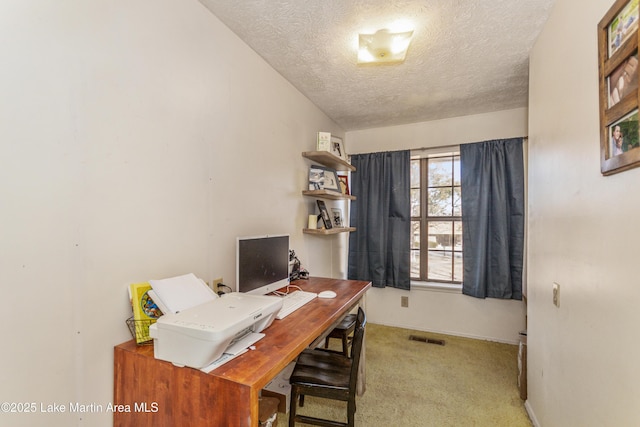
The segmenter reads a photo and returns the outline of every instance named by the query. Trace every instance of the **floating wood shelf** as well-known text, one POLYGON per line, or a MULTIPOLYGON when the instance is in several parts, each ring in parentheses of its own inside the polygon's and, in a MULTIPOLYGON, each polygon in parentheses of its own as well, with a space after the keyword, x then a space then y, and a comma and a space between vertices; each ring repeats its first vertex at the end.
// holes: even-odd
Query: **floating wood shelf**
POLYGON ((353 227, 341 227, 343 228, 320 229, 311 229, 307 228, 303 229, 303 233, 309 234, 322 235, 330 235, 342 233, 347 232, 355 232, 357 228, 353 227))
POLYGON ((302 193, 303 195, 333 200, 356 200, 355 196, 340 193, 335 191, 328 190, 322 189, 324 190, 304 190, 302 193))
POLYGON ((303 152, 302 155, 304 157, 338 171, 354 171, 357 169, 345 160, 327 151, 312 151, 310 152, 303 152))
MULTIPOLYGON (((327 151, 313 151, 309 152, 303 152, 301 156, 327 167, 340 171, 349 171, 354 172, 356 168, 343 159, 327 151)), ((338 191, 322 189, 323 190, 303 190, 302 195, 307 196, 316 197, 321 199, 336 200, 347 200, 349 201, 356 200, 355 196, 344 194, 338 191)), ((342 233, 356 232, 356 228, 351 227, 337 227, 329 229, 318 229, 304 228, 303 233, 307 234, 327 236, 342 233)))

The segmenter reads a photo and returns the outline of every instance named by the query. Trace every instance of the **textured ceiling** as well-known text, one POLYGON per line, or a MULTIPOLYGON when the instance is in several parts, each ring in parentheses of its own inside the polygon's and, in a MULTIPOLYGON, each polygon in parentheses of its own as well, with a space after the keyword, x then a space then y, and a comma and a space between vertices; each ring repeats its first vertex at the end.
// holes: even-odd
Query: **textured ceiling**
POLYGON ((528 100, 528 55, 556 0, 315 0, 199 0, 206 7, 273 67, 345 130, 351 130, 410 123, 524 107, 528 100), (385 28, 399 19, 413 22, 414 36, 404 63, 393 65, 356 65, 358 32, 372 32, 385 28))

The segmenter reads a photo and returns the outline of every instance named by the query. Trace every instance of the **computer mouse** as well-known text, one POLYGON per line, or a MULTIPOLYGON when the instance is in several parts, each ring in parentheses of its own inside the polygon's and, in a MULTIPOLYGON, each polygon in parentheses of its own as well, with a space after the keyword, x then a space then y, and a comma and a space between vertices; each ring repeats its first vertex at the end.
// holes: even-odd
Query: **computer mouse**
POLYGON ((318 298, 335 298, 337 294, 333 291, 327 290, 329 291, 323 291, 318 294, 318 298))

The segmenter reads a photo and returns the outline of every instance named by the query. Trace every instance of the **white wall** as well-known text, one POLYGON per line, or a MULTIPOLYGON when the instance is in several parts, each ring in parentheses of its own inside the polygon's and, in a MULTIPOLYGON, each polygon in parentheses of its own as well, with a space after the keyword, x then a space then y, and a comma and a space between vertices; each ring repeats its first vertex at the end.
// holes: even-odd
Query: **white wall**
POLYGON ((529 189, 528 365, 528 407, 538 425, 546 427, 631 426, 640 425, 640 413, 636 410, 640 391, 640 369, 637 359, 640 349, 637 328, 640 323, 640 289, 636 261, 639 251, 640 229, 637 225, 640 209, 637 187, 640 182, 640 168, 607 177, 600 175, 599 145, 597 24, 614 2, 610 0, 558 0, 530 58, 529 156, 529 189), (552 304, 552 282, 560 283, 560 308, 552 304))
POLYGON ((193 272, 206 280, 222 276, 229 285, 235 286, 235 237, 242 235, 289 233, 302 262, 312 259, 315 275, 334 275, 338 239, 302 236, 310 204, 299 193, 306 186, 308 165, 299 152, 313 149, 318 129, 340 134, 341 130, 195 0, 91 0, 3 0, 0 4, 0 95, 0 278, 3 349, 0 373, 0 402, 35 402, 38 414, 0 414, 0 424, 16 426, 111 426, 111 413, 40 413, 40 404, 106 404, 112 401, 113 346, 131 338, 124 321, 131 314, 125 291, 129 283, 193 272))
MULTIPOLYGON (((525 328, 525 306, 523 302, 512 300, 478 299, 457 292, 425 289, 406 291, 389 288, 382 289, 374 288, 367 295, 368 318, 374 323, 511 343, 518 343, 518 333, 525 328), (401 308, 401 296, 409 296, 409 308, 401 308)), ((476 142, 494 139, 527 136, 527 108, 517 109, 399 126, 347 132, 346 137, 346 149, 350 154, 411 149, 476 142)))

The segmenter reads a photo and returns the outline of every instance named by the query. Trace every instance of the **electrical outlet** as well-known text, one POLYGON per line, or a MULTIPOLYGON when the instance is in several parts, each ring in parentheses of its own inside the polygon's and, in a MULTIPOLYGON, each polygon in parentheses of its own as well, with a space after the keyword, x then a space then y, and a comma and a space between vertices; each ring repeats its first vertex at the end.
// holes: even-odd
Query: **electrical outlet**
POLYGON ((212 289, 217 292, 219 284, 223 283, 223 278, 221 277, 214 279, 212 283, 212 289))
POLYGON ((409 303, 408 296, 401 296, 401 307, 408 307, 409 305, 409 303))
POLYGON ((557 307, 559 307, 560 290, 560 286, 559 284, 554 282, 553 285, 553 304, 557 307))

